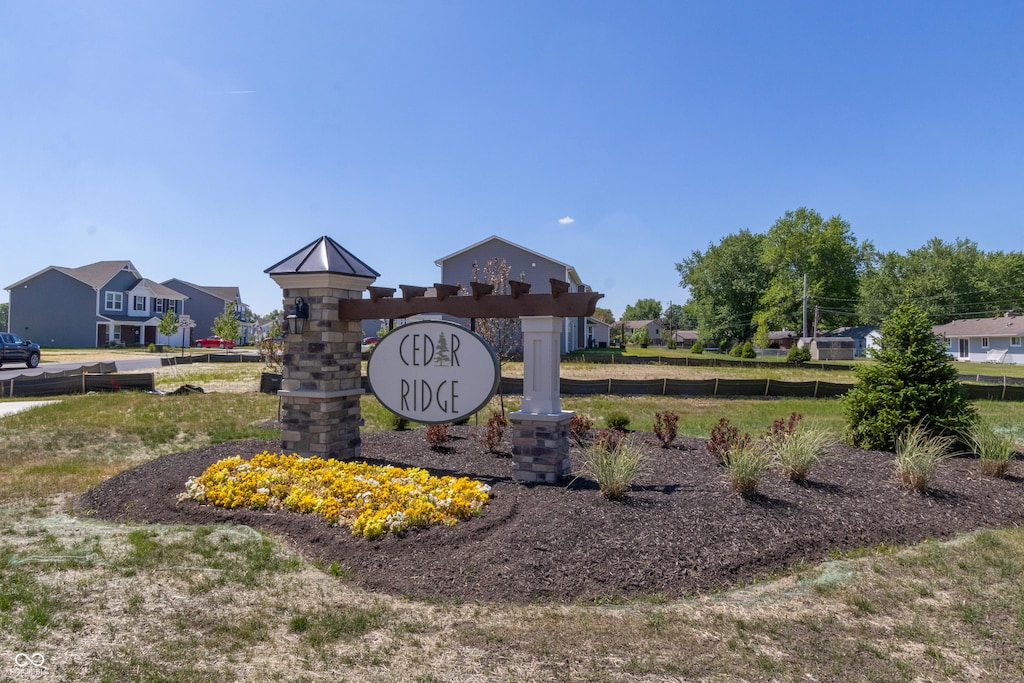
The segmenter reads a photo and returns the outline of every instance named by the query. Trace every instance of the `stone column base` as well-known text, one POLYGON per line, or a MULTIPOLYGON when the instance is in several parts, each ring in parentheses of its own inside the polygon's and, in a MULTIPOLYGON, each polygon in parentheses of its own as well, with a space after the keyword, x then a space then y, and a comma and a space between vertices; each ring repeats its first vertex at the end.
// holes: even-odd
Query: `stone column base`
POLYGON ((574 413, 570 410, 555 414, 539 414, 525 413, 517 411, 509 414, 512 430, 513 478, 520 482, 554 484, 562 478, 571 474, 571 463, 569 455, 569 424, 574 413))
POLYGON ((282 400, 282 415, 281 448, 286 453, 297 453, 304 456, 318 456, 323 458, 348 459, 361 457, 361 440, 359 428, 360 414, 360 392, 336 392, 341 395, 315 395, 322 392, 280 392, 282 400))

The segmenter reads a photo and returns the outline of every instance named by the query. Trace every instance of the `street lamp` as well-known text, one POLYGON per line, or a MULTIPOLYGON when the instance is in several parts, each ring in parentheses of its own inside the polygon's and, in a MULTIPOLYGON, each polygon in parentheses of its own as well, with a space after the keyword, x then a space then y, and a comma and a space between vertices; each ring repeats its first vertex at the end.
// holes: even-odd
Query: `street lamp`
POLYGON ((294 305, 290 314, 285 317, 289 333, 302 334, 305 328, 305 323, 309 316, 309 305, 300 297, 296 297, 294 301, 294 305))

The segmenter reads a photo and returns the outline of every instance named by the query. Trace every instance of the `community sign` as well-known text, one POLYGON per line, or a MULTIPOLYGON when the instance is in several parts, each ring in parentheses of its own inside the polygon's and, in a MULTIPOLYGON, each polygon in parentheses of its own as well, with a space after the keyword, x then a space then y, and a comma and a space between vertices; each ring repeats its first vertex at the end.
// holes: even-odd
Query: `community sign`
POLYGON ((380 402, 391 411, 410 420, 427 424, 452 422, 468 417, 482 408, 496 392, 500 376, 498 358, 491 346, 479 335, 457 324, 440 321, 422 321, 401 326, 386 335, 377 343, 368 360, 367 373, 370 389, 380 402))

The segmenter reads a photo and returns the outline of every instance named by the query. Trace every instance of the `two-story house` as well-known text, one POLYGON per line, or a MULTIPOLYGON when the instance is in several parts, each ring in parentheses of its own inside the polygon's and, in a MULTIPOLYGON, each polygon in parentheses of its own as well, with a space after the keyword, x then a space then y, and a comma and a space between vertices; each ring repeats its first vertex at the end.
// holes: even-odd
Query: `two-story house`
MULTIPOLYGON (((441 269, 440 283, 468 288, 476 273, 480 282, 486 282, 484 275, 488 261, 503 260, 508 270, 508 279, 524 281, 531 285, 530 294, 549 293, 551 289, 549 279, 555 279, 569 283, 570 291, 577 292, 590 291, 580 278, 574 267, 498 236, 492 236, 434 261, 441 269)), ((561 349, 564 354, 608 339, 601 339, 603 329, 597 325, 591 325, 586 318, 566 318, 563 322, 563 331, 561 337, 561 349)))
POLYGON ((252 320, 248 306, 242 302, 238 287, 201 286, 176 278, 162 282, 163 285, 187 298, 187 311, 195 325, 193 329, 193 338, 200 338, 213 334, 212 329, 215 319, 229 309, 240 323, 239 336, 235 341, 240 344, 248 344, 254 336, 255 324, 252 320))
POLYGON ((186 297, 156 282, 143 278, 130 261, 103 261, 76 268, 50 266, 5 288, 10 297, 9 324, 11 331, 49 347, 95 347, 113 345, 139 345, 159 342, 157 327, 166 310, 173 310, 178 316, 182 313, 186 297))

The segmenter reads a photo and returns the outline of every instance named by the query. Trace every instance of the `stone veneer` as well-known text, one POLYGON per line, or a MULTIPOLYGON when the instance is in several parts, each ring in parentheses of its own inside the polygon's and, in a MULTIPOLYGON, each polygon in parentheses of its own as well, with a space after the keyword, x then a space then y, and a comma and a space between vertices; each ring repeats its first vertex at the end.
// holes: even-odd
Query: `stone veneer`
POLYGON ((543 415, 515 412, 510 414, 512 429, 513 478, 519 482, 554 484, 562 478, 571 474, 571 462, 569 454, 569 426, 573 413, 567 411, 553 415, 543 415))
POLYGON ((338 301, 345 298, 361 298, 365 280, 333 274, 304 275, 275 276, 282 285, 285 311, 291 310, 296 297, 300 297, 309 305, 309 316, 302 334, 289 333, 285 338, 281 387, 282 417, 281 447, 285 452, 311 456, 342 458, 359 457, 361 450, 360 424, 361 368, 362 321, 341 321, 338 314, 338 301), (311 286, 295 286, 296 279, 311 286))

